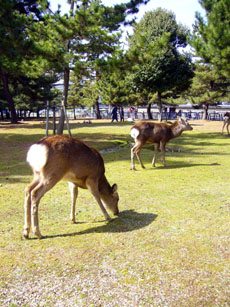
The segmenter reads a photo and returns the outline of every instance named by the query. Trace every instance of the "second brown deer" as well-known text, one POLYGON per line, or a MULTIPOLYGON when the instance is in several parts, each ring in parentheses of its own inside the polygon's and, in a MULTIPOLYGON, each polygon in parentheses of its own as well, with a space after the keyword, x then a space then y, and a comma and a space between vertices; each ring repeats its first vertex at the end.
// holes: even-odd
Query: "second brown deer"
POLYGON ((32 231, 38 238, 42 238, 39 228, 38 211, 39 202, 43 195, 63 179, 68 181, 72 197, 71 218, 72 222, 75 223, 75 208, 78 191, 78 187, 89 190, 97 201, 103 213, 106 220, 111 220, 103 204, 115 215, 119 214, 118 205, 119 197, 117 191, 117 185, 115 184, 111 187, 106 178, 103 157, 94 149, 90 148, 82 142, 76 139, 62 135, 54 135, 42 139, 38 142, 31 146, 27 154, 27 160, 32 168, 35 177, 25 191, 25 214, 24 237, 28 238, 32 222, 32 231))
POLYGON ((229 132, 230 118, 230 112, 226 112, 224 115, 224 121, 222 129, 222 135, 224 132, 224 128, 226 125, 227 132, 229 137, 229 132))
POLYGON ((177 137, 181 135, 183 131, 189 130, 193 130, 193 129, 186 119, 180 118, 171 125, 163 123, 147 122, 141 121, 134 125, 131 129, 131 136, 135 139, 135 143, 131 150, 131 169, 136 171, 134 159, 136 153, 139 162, 143 168, 145 168, 143 164, 141 159, 140 154, 141 149, 145 143, 154 143, 155 150, 154 155, 152 162, 153 167, 155 167, 156 159, 160 147, 162 155, 163 165, 166 166, 165 157, 165 149, 166 143, 172 139, 177 137))

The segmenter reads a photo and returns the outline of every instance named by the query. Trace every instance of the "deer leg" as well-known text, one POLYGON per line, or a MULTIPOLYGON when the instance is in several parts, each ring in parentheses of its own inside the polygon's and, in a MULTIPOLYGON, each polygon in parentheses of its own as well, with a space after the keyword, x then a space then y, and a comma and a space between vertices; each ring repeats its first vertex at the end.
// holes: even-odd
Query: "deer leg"
POLYGON ((37 236, 40 240, 42 237, 42 236, 39 229, 38 210, 38 208, 40 200, 45 193, 45 186, 43 181, 41 181, 35 188, 31 193, 31 199, 32 207, 31 205, 32 221, 32 228, 33 234, 37 236))
POLYGON ((88 178, 86 182, 86 185, 88 189, 94 197, 99 205, 106 220, 110 221, 111 220, 112 220, 108 213, 107 212, 101 200, 98 188, 98 181, 94 178, 90 179, 88 178))
POLYGON ((35 177, 31 183, 25 190, 25 194, 24 209, 24 230, 24 237, 27 239, 29 236, 29 234, 31 226, 31 192, 37 184, 38 186, 39 180, 40 179, 35 177))
POLYGON ((139 163, 140 163, 142 168, 146 168, 145 167, 142 162, 140 155, 141 147, 141 145, 137 147, 136 150, 136 155, 138 159, 139 163))
POLYGON ((136 170, 134 161, 135 153, 136 155, 138 160, 141 165, 142 168, 145 168, 142 162, 140 155, 141 147, 144 145, 141 143, 136 143, 131 150, 131 170, 136 170))
POLYGON ((165 146, 166 144, 161 142, 160 147, 161 145, 161 150, 162 156, 163 164, 166 168, 165 155, 165 146))
POLYGON ((67 183, 69 184, 70 194, 71 192, 72 204, 71 209, 70 218, 73 224, 74 222, 75 224, 75 215, 76 201, 78 194, 78 186, 75 184, 71 182, 67 183))
POLYGON ((39 229, 38 208, 40 200, 44 195, 44 194, 52 188, 60 179, 61 178, 56 178, 55 176, 51 174, 47 179, 41 179, 40 183, 32 190, 31 195, 31 203, 32 223, 32 228, 33 234, 37 236, 40 240, 42 237, 42 236, 39 229))
POLYGON ((156 160, 159 149, 159 144, 154 144, 154 156, 152 162, 152 166, 155 167, 156 160))
POLYGON ((230 123, 228 123, 227 126, 227 131, 229 137, 229 125, 230 123))
POLYGON ((135 165, 134 159, 135 157, 135 150, 136 144, 132 147, 131 152, 131 168, 129 169, 134 170, 136 170, 135 165))
MULTIPOLYGON (((222 129, 222 135, 224 132, 224 128, 227 122, 225 121, 224 121, 222 129)), ((227 129, 228 131, 228 128, 227 129)))

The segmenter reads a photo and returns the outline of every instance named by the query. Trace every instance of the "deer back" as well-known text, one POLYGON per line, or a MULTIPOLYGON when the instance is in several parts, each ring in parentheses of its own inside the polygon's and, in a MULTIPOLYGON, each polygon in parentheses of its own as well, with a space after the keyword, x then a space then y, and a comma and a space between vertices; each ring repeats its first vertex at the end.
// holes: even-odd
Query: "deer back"
POLYGON ((172 134, 172 130, 171 132, 170 126, 164 123, 157 123, 143 122, 139 122, 132 127, 131 132, 131 136, 135 138, 136 135, 136 139, 140 140, 145 142, 158 143, 163 140, 167 141, 173 137, 172 134))
POLYGON ((40 172, 45 177, 50 175, 60 177, 60 179, 65 179, 69 181, 78 183, 80 187, 85 188, 84 181, 87 177, 91 177, 100 178, 105 173, 104 162, 100 154, 94 149, 90 148, 82 142, 74 138, 70 138, 63 135, 54 135, 42 139, 37 143, 31 146, 27 156, 27 160, 35 172, 40 172), (38 152, 35 159, 35 152, 38 152))

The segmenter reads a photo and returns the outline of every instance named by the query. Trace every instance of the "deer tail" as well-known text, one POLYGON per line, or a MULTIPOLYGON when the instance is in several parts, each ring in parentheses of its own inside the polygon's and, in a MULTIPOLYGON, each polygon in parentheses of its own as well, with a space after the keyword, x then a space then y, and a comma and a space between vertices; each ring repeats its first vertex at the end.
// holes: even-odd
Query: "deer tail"
POLYGON ((30 147, 28 152, 27 155, 27 161, 34 170, 35 168, 35 171, 40 172, 40 171, 45 165, 47 161, 48 157, 48 150, 47 146, 40 144, 35 144, 30 147))
POLYGON ((131 129, 131 137, 135 139, 137 138, 140 133, 140 131, 136 128, 135 127, 131 129))

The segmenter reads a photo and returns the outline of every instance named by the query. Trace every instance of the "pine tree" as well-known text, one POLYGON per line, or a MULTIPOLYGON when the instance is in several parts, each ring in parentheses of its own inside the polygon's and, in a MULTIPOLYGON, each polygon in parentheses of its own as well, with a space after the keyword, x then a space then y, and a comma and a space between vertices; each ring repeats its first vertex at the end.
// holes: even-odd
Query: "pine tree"
POLYGON ((185 94, 185 97, 190 100, 192 104, 197 105, 200 107, 203 107, 204 110, 203 119, 207 119, 208 115, 208 110, 210 105, 215 105, 221 100, 225 99, 228 91, 228 87, 226 87, 226 79, 218 73, 216 69, 214 69, 212 65, 204 64, 197 63, 196 65, 195 74, 191 86, 185 94))
POLYGON ((101 71, 101 79, 99 85, 100 95, 103 103, 107 105, 111 105, 124 106, 132 103, 131 98, 131 94, 130 88, 127 83, 127 79, 128 73, 130 67, 127 56, 120 50, 117 50, 111 58, 107 62, 105 67, 101 71))
POLYGON ((0 35, 1 39, 0 50, 0 70, 1 80, 3 85, 5 98, 8 102, 9 109, 11 113, 11 122, 16 124, 17 120, 14 102, 10 88, 10 79, 19 77, 26 74, 30 71, 35 73, 35 66, 40 66, 38 64, 34 65, 29 65, 35 61, 34 57, 37 52, 34 47, 34 42, 29 36, 28 29, 33 28, 35 23, 43 20, 43 16, 42 12, 46 10, 47 1, 35 1, 37 0, 25 1, 10 0, 4 1, 0 0, 0 35))
MULTIPOLYGON (((185 90, 190 84, 193 74, 193 66, 191 58, 188 54, 179 52, 179 48, 184 48, 187 44, 187 39, 189 32, 185 27, 177 24, 174 14, 163 9, 160 8, 154 11, 147 12, 139 23, 134 28, 134 34, 129 38, 130 50, 129 48, 131 61, 136 62, 133 68, 132 78, 134 91, 144 93, 146 97, 151 97, 151 94, 157 94, 157 103, 159 110, 159 119, 161 122, 162 106, 162 98, 171 91, 172 96, 185 90)), ((149 111, 151 104, 149 101, 149 111)), ((150 111, 149 112, 148 111, 150 117, 151 115, 150 111)))
MULTIPOLYGON (((62 45, 65 55, 61 64, 64 75, 64 90, 63 94, 64 98, 64 104, 67 104, 69 84, 70 72, 72 69, 77 75, 82 69, 87 70, 94 71, 95 81, 96 83, 100 78, 100 74, 99 63, 102 58, 106 59, 107 55, 113 53, 118 43, 119 36, 118 31, 121 25, 127 23, 126 18, 131 14, 138 12, 138 5, 147 3, 149 0, 132 0, 125 4, 116 5, 112 7, 103 5, 100 0, 81 0, 77 1, 71 0, 70 2, 71 6, 69 15, 61 16, 55 13, 53 26, 61 37, 59 39, 62 45)), ((62 133, 64 124, 64 117, 62 116, 59 123, 58 133, 62 133)))
POLYGON ((230 30, 230 4, 229 0, 200 0, 199 2, 206 12, 206 18, 202 17, 200 13, 196 13, 196 21, 192 38, 191 43, 195 49, 198 56, 203 58, 206 63, 210 63, 214 65, 219 72, 229 79, 230 75, 230 30))

